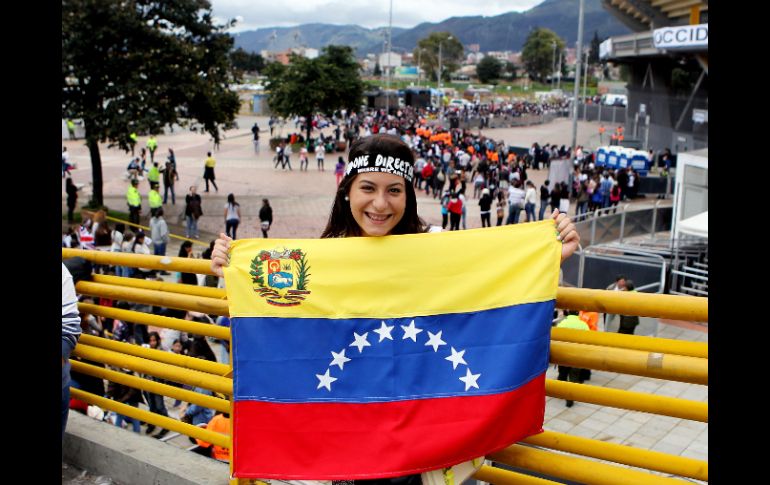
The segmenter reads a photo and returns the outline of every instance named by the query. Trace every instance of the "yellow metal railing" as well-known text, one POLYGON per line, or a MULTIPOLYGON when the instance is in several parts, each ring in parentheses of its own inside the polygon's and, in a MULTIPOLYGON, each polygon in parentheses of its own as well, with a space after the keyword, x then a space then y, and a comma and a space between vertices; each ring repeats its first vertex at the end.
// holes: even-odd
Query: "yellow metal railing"
MULTIPOLYGON (((146 226, 139 224, 134 223, 124 220, 120 219, 110 216, 105 216, 105 219, 115 222, 124 224, 127 226, 141 228, 145 233, 150 232, 150 228, 146 226)), ((202 242, 198 240, 192 239, 174 234, 169 233, 169 237, 180 240, 184 241, 188 241, 192 243, 208 247, 208 244, 202 242)))
MULTIPOLYGON (((549 431, 544 431, 487 457, 496 462, 558 478, 593 484, 628 483, 683 483, 661 473, 708 481, 708 462, 549 431), (623 466, 647 469, 653 473, 630 469, 623 466), (531 447, 551 448, 555 452, 531 447), (613 465, 594 460, 618 463, 613 465)), ((706 385, 708 381, 708 345, 704 343, 554 328, 552 332, 551 363, 706 385)), ((83 334, 73 354, 87 360, 218 392, 232 396, 232 370, 231 366, 83 334)), ((94 274, 93 281, 80 281, 75 288, 80 294, 217 315, 228 315, 225 290, 94 274)), ((702 298, 565 288, 559 288, 556 305, 560 308, 708 322, 708 300, 702 298)), ((677 398, 546 379, 546 396, 703 422, 708 422, 708 407, 706 403, 677 398)), ((232 412, 233 402, 73 360, 73 370, 151 392, 201 405, 222 412, 232 412)), ((211 274, 208 260, 201 260, 62 249, 63 258, 80 256, 100 264, 113 264, 205 274, 211 274)), ((72 395, 89 403, 174 431, 225 447, 231 447, 231 435, 223 435, 74 389, 72 395)), ((231 338, 229 328, 85 303, 79 303, 82 312, 227 340, 231 338)), ((551 484, 556 482, 484 464, 473 478, 497 484, 551 484)), ((232 478, 231 485, 242 483, 232 478)))

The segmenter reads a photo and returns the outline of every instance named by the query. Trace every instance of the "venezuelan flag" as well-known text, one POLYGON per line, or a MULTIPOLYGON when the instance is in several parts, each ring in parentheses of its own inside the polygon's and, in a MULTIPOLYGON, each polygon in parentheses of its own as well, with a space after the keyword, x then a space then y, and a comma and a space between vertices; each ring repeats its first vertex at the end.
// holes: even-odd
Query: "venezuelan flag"
POLYGON ((225 277, 231 317, 234 376, 233 463, 235 477, 249 478, 316 479, 360 479, 406 475, 450 466, 501 449, 542 429, 545 403, 544 378, 548 363, 551 322, 557 288, 561 245, 557 240, 553 220, 473 230, 399 236, 308 240, 256 239, 234 241, 225 277))

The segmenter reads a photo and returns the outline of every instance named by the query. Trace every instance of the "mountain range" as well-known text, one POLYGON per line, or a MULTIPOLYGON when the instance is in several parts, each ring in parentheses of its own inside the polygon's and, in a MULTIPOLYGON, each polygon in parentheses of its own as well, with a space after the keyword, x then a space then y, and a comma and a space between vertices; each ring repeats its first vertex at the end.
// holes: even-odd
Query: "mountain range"
MULTIPOLYGON (((457 37, 466 47, 470 44, 479 44, 481 52, 494 51, 521 51, 528 34, 533 28, 542 27, 555 31, 570 46, 574 46, 577 38, 578 22, 578 0, 546 0, 524 12, 511 12, 495 16, 452 17, 437 23, 422 23, 410 29, 393 27, 392 32, 393 52, 411 52, 419 40, 436 31, 448 31, 457 37)), ((361 58, 369 53, 382 53, 388 27, 370 29, 354 25, 340 25, 312 23, 289 27, 270 27, 234 34, 235 46, 250 52, 271 51, 282 51, 295 47, 307 47, 319 49, 330 44, 351 46, 361 58)), ((596 31, 601 40, 610 36, 628 34, 630 30, 603 8, 600 0, 584 0, 584 43, 589 43, 596 31)))

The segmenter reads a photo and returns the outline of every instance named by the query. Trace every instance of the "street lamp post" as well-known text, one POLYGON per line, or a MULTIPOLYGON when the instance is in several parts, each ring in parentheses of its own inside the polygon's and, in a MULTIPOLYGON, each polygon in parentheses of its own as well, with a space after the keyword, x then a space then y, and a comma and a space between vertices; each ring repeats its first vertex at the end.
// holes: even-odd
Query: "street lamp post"
POLYGON ((392 64, 392 4, 392 0, 390 2, 389 30, 388 33, 388 54, 387 61, 388 65, 386 85, 386 116, 390 115, 389 114, 390 84, 392 64))
POLYGON ((553 89, 553 79, 555 75, 556 67, 555 69, 556 63, 556 47, 557 45, 555 41, 552 41, 552 45, 553 49, 552 54, 552 62, 551 81, 550 86, 551 84, 551 89, 553 89))
POLYGON ((580 74, 582 55, 583 24, 584 20, 584 0, 579 0, 579 14, 578 35, 576 45, 576 52, 578 53, 576 63, 576 68, 574 88, 574 103, 572 135, 572 152, 574 155, 577 144, 577 102, 579 94, 580 74))
POLYGON ((585 49, 585 63, 584 68, 583 91, 584 116, 583 118, 585 122, 587 119, 586 101, 587 91, 587 77, 588 61, 589 51, 585 49))
POLYGON ((418 76, 417 87, 421 87, 421 54, 423 50, 422 46, 418 50, 418 59, 417 66, 418 76))
MULTIPOLYGON (((438 90, 442 89, 442 74, 443 70, 442 61, 443 63, 442 54, 442 50, 443 40, 439 42, 439 61, 438 84, 438 90)), ((454 37, 450 36, 444 40, 448 41, 452 39, 454 37)))

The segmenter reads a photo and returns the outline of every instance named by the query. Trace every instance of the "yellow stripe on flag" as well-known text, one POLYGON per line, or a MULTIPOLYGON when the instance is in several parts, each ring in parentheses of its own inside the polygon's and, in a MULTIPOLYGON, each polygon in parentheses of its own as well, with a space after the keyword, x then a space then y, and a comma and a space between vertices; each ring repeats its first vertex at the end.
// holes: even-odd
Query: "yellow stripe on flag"
POLYGON ((230 265, 224 271, 231 316, 314 318, 396 318, 408 316, 479 311, 519 304, 547 301, 556 298, 561 249, 561 243, 557 241, 554 220, 471 230, 394 236, 329 239, 251 239, 234 241, 231 246, 230 265))

